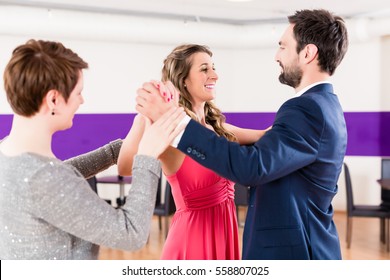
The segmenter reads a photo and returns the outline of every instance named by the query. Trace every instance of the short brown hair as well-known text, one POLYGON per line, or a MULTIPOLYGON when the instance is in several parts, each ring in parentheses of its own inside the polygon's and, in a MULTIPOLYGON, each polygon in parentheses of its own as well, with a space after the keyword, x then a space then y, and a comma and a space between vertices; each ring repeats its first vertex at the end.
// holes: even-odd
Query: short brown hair
POLYGON ((5 69, 4 74, 4 85, 8 101, 11 107, 16 114, 22 115, 27 117, 32 116, 38 112, 44 98, 49 90, 57 90, 64 98, 66 102, 78 81, 81 69, 88 68, 88 64, 75 53, 58 42, 38 40, 31 39, 24 44, 17 47, 13 51, 12 56, 5 69))
POLYGON ((337 67, 341 62, 348 48, 348 38, 347 29, 342 18, 334 15, 326 10, 320 9, 318 10, 306 10, 296 11, 295 14, 288 17, 289 22, 294 25, 293 31, 297 44, 297 50, 298 54, 307 44, 313 44, 317 46, 318 50, 318 59, 321 70, 330 74, 332 76, 337 67))

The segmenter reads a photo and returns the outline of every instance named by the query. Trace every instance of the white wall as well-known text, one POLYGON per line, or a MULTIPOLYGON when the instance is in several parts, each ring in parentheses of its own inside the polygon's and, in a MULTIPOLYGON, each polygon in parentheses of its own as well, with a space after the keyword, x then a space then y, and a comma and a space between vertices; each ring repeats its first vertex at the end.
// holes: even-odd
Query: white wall
MULTIPOLYGON (((13 49, 30 38, 59 40, 75 51, 89 63, 90 69, 85 72, 85 85, 84 94, 86 102, 80 109, 79 113, 122 113, 135 112, 135 93, 144 81, 159 78, 163 59, 173 47, 181 43, 209 44, 214 53, 214 60, 220 78, 218 84, 216 103, 224 112, 275 112, 284 100, 293 94, 291 88, 282 85, 278 82, 279 66, 274 61, 278 39, 282 32, 279 26, 252 27, 248 29, 235 27, 198 25, 186 26, 182 23, 177 23, 137 18, 125 19, 121 16, 111 16, 68 11, 64 13, 48 12, 41 9, 0 7, 0 68, 1 74, 13 49), (172 25, 178 28, 172 30, 172 25)), ((390 111, 390 99, 386 93, 390 87, 390 80, 388 76, 388 67, 390 60, 390 38, 381 36, 386 32, 382 30, 378 36, 363 36, 355 31, 355 26, 351 23, 351 44, 346 57, 333 78, 334 85, 345 111, 390 111)), ((357 203, 378 203, 380 199, 380 188, 376 181, 380 175, 380 159, 376 157, 346 157, 346 161, 350 165, 357 203)), ((345 200, 344 179, 342 174, 340 182, 340 190, 334 201, 334 209, 345 210, 345 200)), ((0 99, 0 114, 10 114, 4 91, 1 86, 0 99)), ((114 166, 103 174, 117 174, 114 166)), ((113 198, 116 194, 111 192, 107 195, 113 198)))

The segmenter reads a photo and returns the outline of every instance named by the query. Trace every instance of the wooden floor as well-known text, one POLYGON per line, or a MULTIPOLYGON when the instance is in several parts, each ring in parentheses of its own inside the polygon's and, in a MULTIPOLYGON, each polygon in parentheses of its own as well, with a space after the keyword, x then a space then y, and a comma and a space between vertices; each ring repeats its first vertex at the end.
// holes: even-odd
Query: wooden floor
MULTIPOLYGON (((390 260, 390 253, 386 251, 385 245, 380 242, 379 235, 379 220, 371 218, 354 218, 353 222, 352 241, 350 250, 346 248, 346 214, 343 212, 336 212, 334 219, 339 233, 343 259, 348 260, 390 260)), ((158 227, 158 219, 153 216, 151 231, 149 241, 141 250, 134 252, 128 252, 101 247, 100 259, 105 260, 140 260, 144 259, 151 260, 158 260, 165 240, 164 230, 160 231, 158 227)), ((240 216, 245 215, 245 209, 241 209, 240 216)), ((241 226, 239 230, 241 240, 243 229, 241 226)))

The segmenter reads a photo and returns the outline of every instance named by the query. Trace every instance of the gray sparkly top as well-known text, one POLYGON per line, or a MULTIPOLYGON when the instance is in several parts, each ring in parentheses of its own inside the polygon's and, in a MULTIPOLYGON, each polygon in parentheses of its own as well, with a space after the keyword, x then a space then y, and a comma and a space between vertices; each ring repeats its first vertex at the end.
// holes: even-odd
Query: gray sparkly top
POLYGON ((147 241, 155 202, 157 185, 160 174, 160 164, 157 160, 147 156, 137 155, 134 161, 132 184, 124 206, 116 210, 96 195, 83 176, 90 177, 116 163, 121 143, 120 139, 94 151, 64 162, 56 159, 44 157, 33 153, 27 153, 13 157, 8 157, 0 152, 0 259, 98 259, 99 245, 125 250, 136 250, 142 247, 147 241))

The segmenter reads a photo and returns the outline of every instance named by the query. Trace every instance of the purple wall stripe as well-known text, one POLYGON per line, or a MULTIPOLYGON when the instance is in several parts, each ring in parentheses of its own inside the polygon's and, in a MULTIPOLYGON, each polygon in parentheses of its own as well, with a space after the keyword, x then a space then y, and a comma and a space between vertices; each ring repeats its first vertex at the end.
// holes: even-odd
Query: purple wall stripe
MULTIPOLYGON (((65 159, 93 150, 113 140, 125 137, 133 122, 135 114, 78 114, 74 116, 72 128, 64 131, 60 131, 55 134, 53 138, 53 151, 59 159, 65 159)), ((0 115, 0 139, 1 139, 8 134, 11 127, 12 117, 11 115, 0 115)))
MULTIPOLYGON (((54 135, 53 144, 53 150, 59 158, 64 159, 83 153, 90 151, 118 138, 124 138, 132 125, 135 114, 77 114, 74 119, 72 128, 68 130, 59 132, 54 135)), ((347 155, 352 156, 390 156, 390 112, 346 112, 345 115, 348 132, 348 138, 347 155)), ((254 128, 263 129, 271 125, 276 113, 225 113, 228 122, 235 125, 250 128, 254 128)), ((8 134, 11 127, 12 115, 0 115, 0 140, 8 134)))

